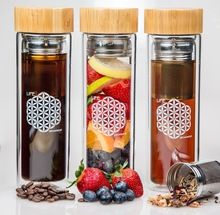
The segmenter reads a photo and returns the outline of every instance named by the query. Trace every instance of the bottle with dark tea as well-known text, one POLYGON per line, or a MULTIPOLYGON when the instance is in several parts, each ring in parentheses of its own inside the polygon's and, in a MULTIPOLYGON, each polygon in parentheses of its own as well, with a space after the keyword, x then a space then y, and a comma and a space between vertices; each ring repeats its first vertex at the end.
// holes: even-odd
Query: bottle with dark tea
POLYGON ((18 184, 21 180, 44 181, 60 181, 66 178, 68 173, 69 129, 69 101, 70 67, 71 33, 73 30, 73 10, 70 8, 57 9, 53 8, 15 8, 15 29, 18 33, 17 34, 17 119, 18 157, 17 161, 18 169, 18 184))
POLYGON ((152 184, 161 187, 160 185, 165 185, 168 171, 173 164, 179 162, 193 162, 198 159, 199 129, 199 84, 200 62, 200 34, 202 31, 202 9, 147 9, 145 12, 145 32, 148 33, 149 57, 149 117, 150 139, 151 148, 150 177, 152 184))

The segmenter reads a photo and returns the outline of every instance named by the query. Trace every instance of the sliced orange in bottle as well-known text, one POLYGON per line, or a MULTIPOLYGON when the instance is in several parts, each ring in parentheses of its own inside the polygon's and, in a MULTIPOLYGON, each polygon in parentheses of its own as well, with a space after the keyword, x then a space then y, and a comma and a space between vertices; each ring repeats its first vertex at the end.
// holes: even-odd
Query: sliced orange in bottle
POLYGON ((90 121, 87 130, 87 148, 94 150, 102 150, 106 152, 110 153, 114 151, 114 138, 111 136, 107 136, 101 133, 95 129, 93 127, 91 122, 90 121))
POLYGON ((130 120, 127 120, 126 125, 124 131, 122 135, 119 135, 115 137, 114 147, 117 148, 124 149, 125 146, 129 143, 130 139, 130 120))

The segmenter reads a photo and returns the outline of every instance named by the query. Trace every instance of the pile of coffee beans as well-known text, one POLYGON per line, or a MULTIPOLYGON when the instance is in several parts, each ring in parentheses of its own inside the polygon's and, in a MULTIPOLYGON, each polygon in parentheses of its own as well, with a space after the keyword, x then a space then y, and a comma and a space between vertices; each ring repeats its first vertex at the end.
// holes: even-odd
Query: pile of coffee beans
POLYGON ((51 203, 56 201, 59 200, 73 200, 75 199, 75 195, 73 193, 69 193, 69 191, 61 188, 55 185, 51 184, 47 182, 43 182, 39 183, 30 182, 25 185, 23 185, 19 188, 16 189, 17 195, 19 197, 23 199, 27 199, 34 202, 40 202, 44 201, 51 202, 51 203))

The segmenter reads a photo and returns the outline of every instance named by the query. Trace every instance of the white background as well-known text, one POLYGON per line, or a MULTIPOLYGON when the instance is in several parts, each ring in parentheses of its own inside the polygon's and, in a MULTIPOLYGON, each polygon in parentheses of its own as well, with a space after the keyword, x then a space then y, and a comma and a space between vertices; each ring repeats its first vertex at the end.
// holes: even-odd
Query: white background
MULTIPOLYGON (((148 186, 149 146, 148 140, 149 133, 147 126, 147 90, 148 86, 147 81, 147 49, 146 36, 143 31, 143 9, 154 7, 200 7, 204 8, 204 32, 202 36, 202 54, 201 77, 201 90, 200 129, 200 156, 201 160, 214 159, 220 160, 220 70, 219 66, 220 62, 220 0, 185 0, 183 1, 173 0, 90 0, 17 0, 0 0, 0 103, 0 188, 5 189, 15 187, 16 177, 16 63, 16 37, 13 25, 13 10, 14 6, 42 6, 65 7, 75 7, 75 21, 74 19, 75 31, 73 34, 72 55, 72 78, 71 82, 72 86, 71 109, 71 169, 72 175, 81 158, 82 146, 82 121, 80 117, 82 116, 82 58, 82 36, 79 32, 79 8, 88 6, 103 7, 139 7, 139 32, 137 35, 137 67, 136 112, 136 160, 136 169, 141 175, 143 181, 148 186)), ((137 205, 142 204, 142 200, 138 200, 137 205)), ((142 212, 138 211, 129 214, 138 214, 142 212)), ((0 210, 2 204, 0 199, 0 210)))

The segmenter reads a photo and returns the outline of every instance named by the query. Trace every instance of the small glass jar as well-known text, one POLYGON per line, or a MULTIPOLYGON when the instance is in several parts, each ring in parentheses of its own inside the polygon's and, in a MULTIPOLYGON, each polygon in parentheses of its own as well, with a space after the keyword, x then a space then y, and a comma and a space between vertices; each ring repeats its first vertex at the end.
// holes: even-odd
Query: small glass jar
POLYGON ((67 177, 68 173, 69 137, 69 127, 70 71, 71 33, 73 30, 73 10, 70 8, 57 9, 53 8, 15 8, 15 31, 17 31, 17 99, 17 167, 18 185, 24 181, 61 181, 67 177))
POLYGON ((137 9, 119 9, 97 8, 81 8, 80 13, 80 28, 83 33, 83 48, 84 92, 84 135, 86 164, 90 167, 96 167, 101 169, 108 173, 114 172, 114 167, 118 164, 122 164, 127 161, 129 166, 133 168, 134 162, 134 133, 135 127, 134 123, 135 93, 135 66, 136 46, 137 16, 137 9))
POLYGON ((147 9, 145 12, 145 32, 148 33, 149 59, 149 123, 150 133, 151 155, 151 171, 150 175, 151 181, 154 185, 165 185, 168 171, 171 165, 177 162, 192 162, 198 160, 199 150, 199 88, 200 66, 200 52, 202 25, 202 9, 147 9))

